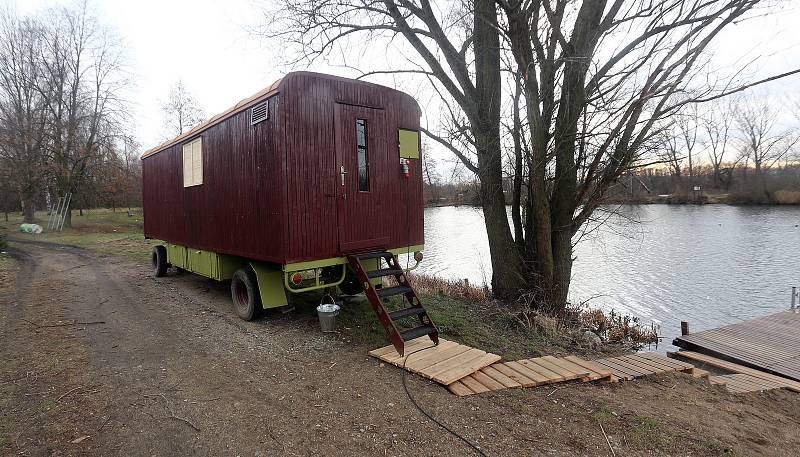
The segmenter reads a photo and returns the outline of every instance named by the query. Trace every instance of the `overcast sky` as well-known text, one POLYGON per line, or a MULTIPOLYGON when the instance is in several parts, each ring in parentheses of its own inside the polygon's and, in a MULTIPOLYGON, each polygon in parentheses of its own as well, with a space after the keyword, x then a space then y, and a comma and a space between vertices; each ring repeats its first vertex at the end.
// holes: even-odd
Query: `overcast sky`
MULTIPOLYGON (((91 4, 103 23, 115 29, 125 43, 135 86, 131 91, 134 113, 135 133, 144 150, 161 142, 166 136, 161 106, 173 84, 179 79, 183 80, 209 117, 226 109, 278 79, 286 69, 280 66, 273 51, 280 43, 267 43, 251 35, 249 29, 260 22, 262 0, 138 0, 132 1, 110 0, 94 0, 91 4)), ((758 55, 763 55, 757 66, 752 66, 754 78, 789 70, 800 66, 800 10, 790 2, 786 2, 780 13, 731 27, 718 43, 713 63, 721 71, 733 71, 758 55)), ((769 85, 768 92, 779 99, 800 98, 800 76, 769 85)), ((30 13, 46 7, 72 2, 59 0, 0 0, 0 4, 15 5, 20 13, 30 13)), ((354 75, 343 68, 333 68, 318 64, 310 69, 349 76, 354 75)), ((437 149, 436 155, 446 158, 448 153, 437 149)), ((392 80, 382 80, 384 84, 392 85, 392 80)))

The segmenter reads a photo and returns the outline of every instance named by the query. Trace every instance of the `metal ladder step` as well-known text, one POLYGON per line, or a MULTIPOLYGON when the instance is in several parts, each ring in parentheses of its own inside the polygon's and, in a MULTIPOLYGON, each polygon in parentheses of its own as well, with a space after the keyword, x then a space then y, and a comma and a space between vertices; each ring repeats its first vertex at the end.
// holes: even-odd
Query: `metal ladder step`
POLYGON ((416 327, 406 331, 401 332, 402 340, 407 341, 412 340, 421 336, 422 336, 437 332, 437 329, 432 325, 425 325, 416 327))
POLYGON ((393 286, 395 287, 382 288, 379 290, 377 290, 377 294, 382 298, 392 296, 405 294, 414 290, 410 287, 406 286, 393 286))
POLYGON ((381 269, 367 272, 368 277, 372 279, 373 278, 383 277, 388 276, 395 276, 403 273, 403 269, 395 269, 390 268, 386 269, 381 269))
POLYGON ((408 308, 402 309, 390 312, 389 315, 390 319, 394 320, 398 320, 409 316, 426 314, 426 309, 419 307, 412 307, 408 308))
POLYGON ((371 252, 373 253, 358 254, 354 255, 360 260, 364 260, 380 258, 388 258, 393 257, 393 254, 389 252, 371 252))

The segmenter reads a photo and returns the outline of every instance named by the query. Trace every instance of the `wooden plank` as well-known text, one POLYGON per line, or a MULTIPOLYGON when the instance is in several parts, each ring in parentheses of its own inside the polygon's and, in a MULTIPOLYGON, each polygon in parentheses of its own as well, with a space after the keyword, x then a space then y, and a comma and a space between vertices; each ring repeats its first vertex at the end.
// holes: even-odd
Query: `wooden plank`
POLYGON ((479 382, 490 390, 499 390, 507 388, 502 384, 486 374, 480 370, 470 375, 470 376, 479 382))
POLYGON ((797 330, 800 326, 800 312, 785 311, 735 324, 681 336, 675 339, 674 344, 680 347, 690 349, 694 352, 713 353, 738 365, 744 365, 776 375, 800 382, 800 334, 797 330))
POLYGON ((478 372, 482 372, 507 388, 513 388, 522 387, 521 383, 518 382, 494 368, 500 364, 494 364, 483 368, 478 372))
POLYGON ((654 372, 645 368, 641 368, 633 364, 628 363, 621 358, 617 357, 609 360, 621 367, 628 368, 631 373, 636 377, 640 377, 645 375, 654 374, 654 372))
POLYGON ((581 376, 555 364, 543 357, 537 357, 539 358, 528 359, 532 362, 560 375, 566 380, 571 380, 580 378, 581 376))
POLYGON ((628 356, 619 357, 615 359, 616 362, 628 364, 635 369, 637 369, 646 375, 662 373, 668 371, 676 371, 670 368, 665 368, 657 367, 653 366, 651 362, 637 358, 632 355, 626 355, 628 356))
POLYGON ((694 367, 691 371, 692 376, 695 378, 707 378, 711 375, 708 371, 698 368, 694 367))
POLYGON ((539 373, 545 377, 549 383, 556 382, 562 382, 566 380, 564 376, 552 371, 548 368, 541 365, 535 362, 531 359, 526 359, 517 361, 524 366, 532 371, 539 373))
POLYGON ((678 352, 668 352, 668 356, 677 357, 683 357, 737 373, 749 374, 760 378, 774 381, 780 383, 786 388, 796 392, 800 392, 800 382, 780 377, 775 375, 751 368, 692 351, 682 351, 678 352))
MULTIPOLYGON (((428 336, 423 336, 406 342, 404 352, 407 354, 427 346, 431 348, 435 346, 428 336)), ((401 359, 404 358, 397 353, 393 345, 388 345, 371 351, 368 353, 372 356, 383 359, 384 356, 391 356, 387 358, 397 358, 401 359)), ((440 339, 440 345, 445 343, 444 342, 448 340, 440 339)), ((393 361, 388 363, 394 363, 393 361)))
POLYGON ((442 341, 439 345, 435 346, 426 344, 423 342, 413 345, 404 351, 405 355, 401 356, 395 352, 386 355, 380 358, 389 363, 399 366, 403 366, 404 362, 407 367, 413 365, 414 362, 431 355, 440 353, 454 347, 461 347, 456 343, 448 341, 442 341))
POLYGON ((470 375, 468 375, 461 379, 460 382, 467 386, 471 390, 475 393, 481 393, 491 391, 489 389, 477 380, 470 375))
POLYGON ((604 366, 612 372, 616 376, 623 379, 627 380, 631 380, 636 377, 631 369, 626 367, 622 367, 613 362, 612 359, 598 359, 593 361, 604 366))
POLYGON ((662 364, 657 360, 641 357, 636 354, 632 354, 625 359, 637 365, 642 367, 651 369, 657 373, 671 372, 678 371, 674 367, 662 364))
POLYGON ((475 394, 475 392, 468 388, 466 385, 459 381, 457 381, 447 386, 450 391, 458 396, 465 396, 475 394))
POLYGON ((434 375, 431 377, 439 383, 447 385, 458 380, 467 375, 475 372, 482 368, 497 362, 502 358, 498 355, 489 353, 484 353, 482 356, 459 367, 453 368, 445 372, 434 375))
POLYGON ((643 353, 637 353, 638 356, 653 360, 656 360, 660 363, 675 368, 676 370, 689 369, 695 368, 693 365, 682 361, 673 359, 657 354, 649 352, 643 353))
POLYGON ((421 371, 429 367, 441 362, 460 355, 470 350, 470 347, 461 345, 456 345, 447 348, 430 352, 425 351, 410 357, 406 364, 406 368, 412 371, 421 371), (419 359, 411 359, 417 355, 421 355, 419 359))
MULTIPOLYGON (((445 385, 451 384, 458 380, 500 360, 500 356, 440 338, 440 344, 434 347, 426 335, 406 343, 406 354, 411 354, 407 357, 400 357, 391 345, 386 346, 370 351, 370 355, 377 357, 383 361, 401 367, 406 363, 405 369, 445 385), (411 353, 422 348, 426 348, 418 353, 412 354, 411 353)), ((461 386, 457 386, 453 388, 462 392, 461 386)))
POLYGON ((574 356, 568 356, 564 358, 576 364, 584 367, 592 371, 601 377, 598 379, 609 378, 614 376, 612 372, 606 368, 602 366, 591 361, 584 360, 574 356))
POLYGON ((708 382, 712 385, 722 385, 727 384, 728 380, 722 376, 711 376, 708 378, 708 382))
POLYGON ((572 373, 579 378, 583 379, 584 378, 589 379, 591 375, 591 372, 585 368, 577 365, 567 360, 558 358, 551 356, 544 356, 543 359, 572 373))
POLYGON ((517 361, 511 361, 503 363, 508 367, 530 379, 535 381, 537 384, 546 384, 552 382, 549 378, 540 373, 536 371, 531 369, 517 361))
POLYGON ((496 363, 484 369, 485 370, 488 368, 492 368, 505 375, 516 382, 523 387, 532 387, 538 385, 539 383, 507 365, 507 363, 502 362, 496 363))
MULTIPOLYGON (((470 363, 480 358, 487 353, 478 349, 472 348, 456 356, 432 365, 428 366, 421 374, 432 379, 441 374, 470 363)), ((472 374, 470 372, 463 375, 472 374)))

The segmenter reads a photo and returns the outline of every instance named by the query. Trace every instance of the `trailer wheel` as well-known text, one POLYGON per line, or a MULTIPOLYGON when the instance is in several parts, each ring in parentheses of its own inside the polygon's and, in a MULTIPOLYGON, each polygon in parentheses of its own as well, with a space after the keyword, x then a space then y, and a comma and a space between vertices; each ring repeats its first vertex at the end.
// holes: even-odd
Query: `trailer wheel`
POLYGON ((350 268, 348 268, 343 281, 338 286, 342 293, 346 295, 355 295, 365 291, 360 281, 354 273, 350 268))
POLYGON ((257 317, 262 309, 261 299, 256 276, 251 268, 241 268, 234 273, 231 282, 231 296, 237 313, 242 320, 249 321, 257 317))
POLYGON ((153 248, 152 255, 152 264, 154 276, 159 277, 165 276, 168 269, 166 248, 162 245, 158 245, 153 248))

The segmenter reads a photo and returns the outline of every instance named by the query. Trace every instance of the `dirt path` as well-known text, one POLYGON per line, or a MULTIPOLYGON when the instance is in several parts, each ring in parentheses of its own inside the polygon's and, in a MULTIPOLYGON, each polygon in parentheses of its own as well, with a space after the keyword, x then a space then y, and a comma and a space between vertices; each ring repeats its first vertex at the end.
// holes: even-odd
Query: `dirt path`
MULTIPOLYGON (((74 248, 13 243, 18 264, 16 286, 0 293, 0 455, 405 455, 470 456, 470 450, 411 406, 401 385, 400 371, 368 357, 365 348, 340 336, 321 335, 309 315, 277 315, 246 324, 234 316, 225 286, 193 275, 173 275, 156 280, 143 265, 74 248)), ((612 386, 571 384, 558 388, 515 390, 459 399, 439 386, 413 376, 408 377, 409 388, 425 409, 492 455, 611 455, 602 427, 618 455, 718 455, 731 453, 781 455, 800 446, 800 396, 785 391, 733 396, 680 374, 612 386)))

